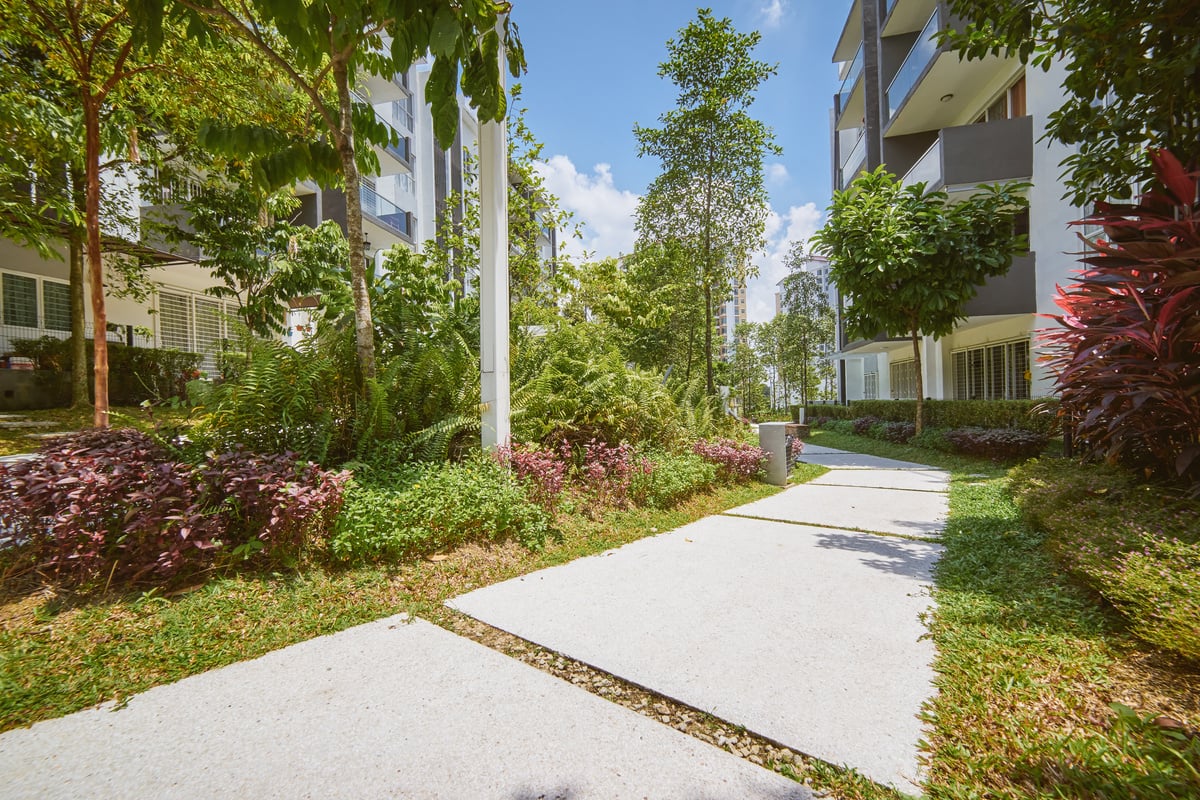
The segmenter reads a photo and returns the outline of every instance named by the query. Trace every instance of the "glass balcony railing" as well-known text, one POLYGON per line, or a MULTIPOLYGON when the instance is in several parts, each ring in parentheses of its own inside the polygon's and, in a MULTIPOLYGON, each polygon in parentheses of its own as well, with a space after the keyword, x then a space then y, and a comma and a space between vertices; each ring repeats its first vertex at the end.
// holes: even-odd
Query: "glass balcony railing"
POLYGON ((843 81, 838 93, 838 109, 839 115, 845 110, 851 94, 861 76, 863 63, 863 48, 861 44, 852 63, 843 81))
POLYGON ((406 136, 401 136, 398 143, 394 144, 388 144, 385 149, 396 158, 405 163, 411 163, 412 159, 411 148, 411 140, 406 136))
POLYGON ((928 65, 940 50, 933 37, 942 28, 942 22, 939 5, 920 34, 888 88, 886 94, 886 107, 888 114, 885 124, 895 116, 900 106, 919 80, 928 65))
POLYGON ((860 133, 858 140, 843 158, 841 166, 844 170, 849 164, 857 164, 865 159, 865 154, 866 136, 860 133))
POLYGON ((363 185, 360 189, 362 212, 373 217, 388 227, 411 239, 413 235, 413 218, 409 213, 401 209, 391 201, 381 197, 370 187, 363 185))

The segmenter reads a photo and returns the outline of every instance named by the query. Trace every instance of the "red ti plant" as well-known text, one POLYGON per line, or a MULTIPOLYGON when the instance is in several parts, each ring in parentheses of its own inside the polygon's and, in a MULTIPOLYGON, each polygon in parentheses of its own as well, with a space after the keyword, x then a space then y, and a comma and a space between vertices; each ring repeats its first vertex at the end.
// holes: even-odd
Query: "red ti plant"
POLYGON ((1095 213, 1076 224, 1102 225, 1108 240, 1087 241, 1077 284, 1058 289, 1056 301, 1064 313, 1055 318, 1060 326, 1041 336, 1051 353, 1046 359, 1056 371, 1063 408, 1076 422, 1075 435, 1085 452, 1111 462, 1120 462, 1163 477, 1181 478, 1200 491, 1200 203, 1197 192, 1197 173, 1188 174, 1178 160, 1167 151, 1151 151, 1159 186, 1142 195, 1136 205, 1097 204, 1095 213))

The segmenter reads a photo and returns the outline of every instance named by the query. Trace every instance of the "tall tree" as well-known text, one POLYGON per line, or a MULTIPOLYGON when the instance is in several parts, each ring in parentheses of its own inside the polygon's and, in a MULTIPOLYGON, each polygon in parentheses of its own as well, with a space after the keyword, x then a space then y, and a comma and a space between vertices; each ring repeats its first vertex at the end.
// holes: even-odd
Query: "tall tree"
MULTIPOLYGON (((139 11, 143 34, 151 44, 161 41, 164 8, 178 6, 188 9, 196 21, 223 35, 243 38, 292 79, 296 89, 309 98, 329 140, 325 148, 307 144, 294 148, 290 164, 274 159, 274 182, 281 186, 303 176, 326 173, 330 168, 340 176, 347 207, 346 235, 351 244, 348 263, 355 308, 355 342, 359 370, 364 381, 376 376, 374 335, 365 259, 360 251, 363 237, 360 189, 362 167, 375 161, 370 148, 359 148, 358 138, 379 144, 389 143, 394 136, 366 104, 354 101, 353 92, 369 74, 390 76, 407 71, 416 60, 432 53, 433 61, 426 93, 432 109, 434 134, 443 147, 450 146, 459 127, 458 92, 460 87, 477 110, 480 121, 502 121, 507 113, 499 66, 502 34, 510 71, 517 77, 524 65, 523 49, 506 15, 511 4, 484 0, 465 4, 448 0, 318 0, 300 5, 282 0, 130 0, 139 11)), ((221 132, 227 146, 247 151, 272 134, 271 130, 243 128, 221 132)))
POLYGON ((949 0, 953 13, 972 21, 962 33, 947 29, 942 35, 970 59, 1003 52, 1016 54, 1022 61, 1045 70, 1061 58, 1067 73, 1064 85, 1068 94, 1063 105, 1048 118, 1047 133, 1054 138, 1077 149, 1063 163, 1070 173, 1067 184, 1076 206, 1110 197, 1129 198, 1134 185, 1152 177, 1153 169, 1146 148, 1168 149, 1193 170, 1200 165, 1200 19, 1195 0, 1061 0, 949 0))
POLYGON ((1021 193, 1027 184, 1011 184, 986 187, 966 200, 952 203, 944 192, 926 192, 924 183, 904 186, 881 166, 872 172, 861 175, 845 190, 835 192, 826 225, 813 237, 814 249, 830 257, 832 278, 850 301, 843 314, 849 335, 870 339, 881 333, 890 337, 910 336, 915 360, 917 403, 915 424, 918 433, 922 430, 924 397, 920 336, 947 336, 964 317, 963 308, 987 279, 1006 273, 1015 255, 1028 249, 1025 235, 1015 235, 1014 220, 1029 205, 1021 193))
MULTIPOLYGON (((156 67, 139 59, 127 9, 120 3, 107 0, 29 0, 23 4, 5 1, 4 14, 6 30, 17 32, 44 56, 47 71, 55 81, 74 94, 80 114, 83 143, 82 165, 87 272, 93 321, 94 423, 98 428, 108 426, 108 383, 106 291, 101 242, 101 158, 106 149, 111 150, 113 142, 103 137, 130 121, 124 95, 136 77, 156 67)), ((134 148, 136 140, 131 137, 130 146, 134 148)))
POLYGON ((778 153, 770 128, 746 113, 761 83, 776 72, 776 67, 752 58, 761 35, 738 33, 728 18, 716 20, 709 9, 700 9, 696 18, 667 43, 668 59, 660 65, 659 76, 669 78, 679 89, 676 107, 659 117, 660 128, 634 126, 640 155, 658 158, 662 168, 639 205, 637 224, 640 237, 647 242, 676 242, 695 271, 695 282, 703 295, 705 376, 707 392, 714 395, 712 323, 715 306, 726 294, 752 274, 750 255, 763 247, 768 203, 763 181, 763 159, 767 153, 778 153))
POLYGON ((806 406, 810 401, 810 394, 815 387, 814 362, 819 354, 834 343, 834 320, 827 294, 818 277, 805 269, 810 259, 804 252, 802 243, 792 243, 786 263, 790 270, 783 283, 782 306, 785 313, 787 345, 796 351, 797 383, 800 389, 800 404, 806 406))

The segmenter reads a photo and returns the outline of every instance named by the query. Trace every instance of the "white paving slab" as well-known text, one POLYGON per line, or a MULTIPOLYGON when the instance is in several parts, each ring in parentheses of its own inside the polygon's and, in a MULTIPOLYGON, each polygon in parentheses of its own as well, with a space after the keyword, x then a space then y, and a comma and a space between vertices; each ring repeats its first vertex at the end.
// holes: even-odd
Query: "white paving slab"
POLYGON ((812 525, 862 529, 895 535, 929 536, 941 533, 948 510, 948 497, 941 493, 833 485, 814 485, 810 483, 798 485, 772 496, 726 511, 728 515, 745 516, 812 525))
POLYGON ((844 451, 822 452, 811 452, 807 446, 800 457, 799 461, 827 466, 833 468, 895 469, 909 469, 926 470, 931 469, 928 465, 864 454, 852 453, 844 451))
POLYGON ((0 793, 6 800, 76 798, 447 798, 554 799, 605 798, 760 798, 767 800, 811 797, 798 784, 423 621, 405 625, 398 616, 321 638, 137 695, 122 710, 94 709, 0 735, 0 793))
POLYGON ((932 543, 718 515, 601 555, 541 571, 454 598, 449 605, 492 625, 612 673, 832 763, 850 765, 877 781, 913 792, 921 726, 916 714, 932 692, 932 646, 918 617, 929 608, 930 569, 941 549, 932 543))
POLYGON ((809 482, 809 485, 831 485, 904 490, 947 492, 949 487, 949 474, 940 470, 908 470, 848 469, 832 469, 831 471, 809 482))

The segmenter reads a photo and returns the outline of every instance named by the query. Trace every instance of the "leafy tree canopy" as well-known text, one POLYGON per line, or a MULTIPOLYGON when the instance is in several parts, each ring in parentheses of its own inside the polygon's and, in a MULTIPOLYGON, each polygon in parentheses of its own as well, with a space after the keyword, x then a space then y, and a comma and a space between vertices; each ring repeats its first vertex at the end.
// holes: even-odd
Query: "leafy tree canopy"
POLYGON ((988 278, 1002 275, 1009 269, 1014 255, 1027 250, 1026 237, 1014 235, 1015 217, 1029 205, 1021 193, 1028 184, 1012 184, 981 187, 976 195, 955 203, 943 192, 926 192, 924 183, 903 186, 896 177, 881 167, 857 177, 846 191, 835 191, 828 222, 813 238, 815 250, 831 258, 831 275, 849 302, 842 313, 849 336, 870 339, 878 335, 911 337, 916 363, 918 397, 917 426, 921 426, 922 401, 919 336, 947 337, 965 316, 963 308, 988 278))
POLYGON ((1200 14, 1194 0, 1060 0, 1051 4, 1040 0, 950 0, 951 11, 971 21, 964 32, 946 31, 941 34, 970 59, 1006 51, 1018 55, 1022 61, 1045 70, 1060 58, 1066 66, 1066 102, 1048 118, 1048 135, 1079 150, 1064 160, 1071 199, 1077 205, 1110 197, 1129 198, 1134 184, 1153 177, 1147 147, 1168 149, 1194 168, 1200 163, 1200 14))

